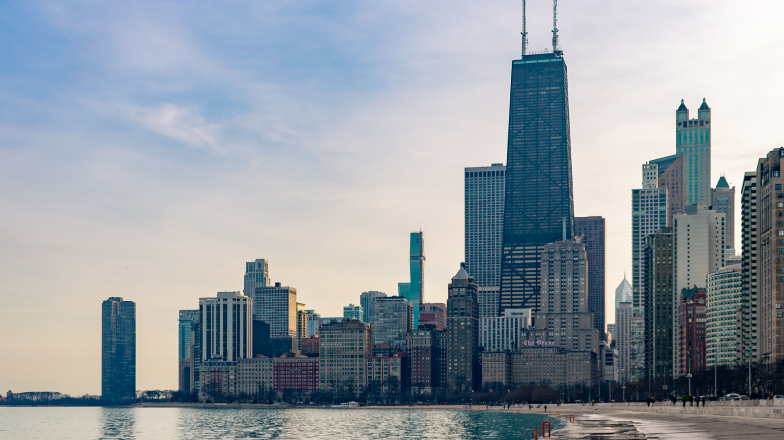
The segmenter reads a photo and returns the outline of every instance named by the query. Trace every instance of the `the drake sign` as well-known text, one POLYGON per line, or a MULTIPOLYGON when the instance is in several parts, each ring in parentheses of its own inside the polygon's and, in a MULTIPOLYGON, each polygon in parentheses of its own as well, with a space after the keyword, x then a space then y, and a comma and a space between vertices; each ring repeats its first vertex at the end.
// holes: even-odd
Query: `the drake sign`
POLYGON ((544 341, 540 340, 532 341, 525 340, 527 341, 523 341, 523 346, 555 346, 555 343, 552 341, 544 341))

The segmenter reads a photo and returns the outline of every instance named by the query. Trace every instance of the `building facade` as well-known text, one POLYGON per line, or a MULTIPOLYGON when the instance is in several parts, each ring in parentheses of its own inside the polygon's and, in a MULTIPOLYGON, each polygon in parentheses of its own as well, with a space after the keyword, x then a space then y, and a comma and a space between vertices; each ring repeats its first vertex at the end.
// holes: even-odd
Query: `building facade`
POLYGON ((404 382, 404 377, 403 373, 404 367, 403 363, 405 359, 401 353, 395 353, 394 355, 388 356, 372 356, 367 358, 367 382, 369 388, 377 387, 378 391, 382 394, 400 393, 404 382))
POLYGON ((645 263, 642 255, 646 237, 656 232, 661 228, 667 226, 667 218, 669 210, 667 192, 666 188, 632 189, 632 286, 633 290, 632 301, 634 313, 640 316, 644 313, 644 304, 643 299, 645 295, 643 281, 643 275, 645 271, 645 263))
POLYGON ((684 206, 695 205, 704 205, 709 206, 711 202, 711 189, 710 185, 711 173, 711 110, 704 100, 698 111, 698 119, 689 119, 689 111, 682 101, 676 112, 676 151, 683 156, 683 174, 684 206))
POLYGON ((506 309, 502 317, 482 318, 479 319, 479 346, 486 351, 497 351, 514 350, 520 347, 520 339, 522 330, 528 329, 531 324, 531 313, 530 309, 506 309))
POLYGON ((319 389, 334 390, 344 386, 352 386, 357 393, 362 387, 367 386, 366 375, 367 369, 366 360, 371 354, 371 331, 367 325, 357 320, 346 320, 322 325, 319 330, 320 349, 319 354, 319 389))
POLYGON ((377 298, 373 305, 374 309, 373 313, 372 332, 373 344, 379 344, 388 343, 393 348, 399 349, 404 351, 406 342, 407 335, 413 328, 413 308, 411 303, 405 298, 399 296, 393 297, 377 298))
POLYGON ((501 250, 503 227, 505 172, 506 167, 501 164, 493 164, 488 167, 473 167, 465 169, 465 254, 466 270, 473 276, 478 288, 489 287, 498 289, 501 273, 501 250))
POLYGON ((658 188, 667 188, 668 205, 667 222, 667 226, 671 226, 674 214, 684 210, 683 190, 684 186, 683 173, 683 155, 679 154, 669 156, 649 161, 648 166, 656 166, 658 177, 658 188))
POLYGON ((676 299, 673 288, 674 278, 674 242, 673 229, 668 227, 646 237, 644 256, 646 270, 644 276, 645 292, 646 296, 645 303, 649 305, 644 312, 644 359, 645 369, 651 377, 665 377, 673 372, 672 356, 673 348, 673 309, 672 305, 676 299))
MULTIPOLYGON (((704 288, 708 274, 718 271, 724 265, 725 245, 724 241, 725 223, 724 214, 709 209, 705 206, 693 206, 687 206, 685 212, 674 216, 674 263, 675 292, 679 293, 684 289, 690 289, 696 286, 704 288)), ((680 300, 673 303, 673 360, 675 371, 673 376, 677 377, 684 374, 680 369, 678 313, 680 300)))
POLYGON ((239 394, 246 394, 260 397, 274 389, 273 378, 273 358, 269 357, 256 357, 252 358, 237 359, 235 376, 237 381, 237 390, 239 394))
POLYGON ((632 362, 632 328, 633 308, 632 303, 625 303, 619 303, 619 307, 616 311, 616 315, 617 337, 615 334, 615 342, 619 355, 618 359, 619 379, 620 383, 626 383, 631 380, 632 362))
POLYGON ((257 259, 251 262, 246 262, 246 270, 244 278, 244 295, 255 299, 256 288, 263 287, 270 287, 270 282, 268 264, 267 260, 263 259, 257 259))
POLYGON ((478 287, 479 314, 480 318, 487 318, 499 316, 500 304, 500 287, 478 287))
POLYGON ((598 365, 599 364, 597 352, 588 350, 568 350, 558 347, 544 344, 540 346, 527 346, 512 354, 511 379, 513 386, 528 385, 548 385, 555 388, 559 387, 595 384, 600 379, 598 365))
POLYGON ((215 298, 199 298, 201 342, 202 340, 202 361, 217 360, 232 362, 242 358, 253 358, 253 300, 239 292, 218 292, 215 298))
POLYGON ((446 328, 446 304, 442 303, 426 303, 420 305, 420 316, 419 325, 434 325, 437 330, 442 330, 446 328))
POLYGON ((523 55, 520 60, 513 61, 512 65, 504 205, 504 217, 502 241, 500 311, 510 308, 528 308, 538 313, 540 290, 540 259, 543 247, 564 237, 571 239, 573 235, 574 216, 567 69, 562 53, 554 43, 553 53, 523 55))
POLYGON ((479 345, 478 334, 479 330, 477 288, 472 279, 461 263, 461 268, 453 278, 448 288, 447 315, 447 383, 454 388, 477 389, 481 388, 481 372, 479 364, 479 345))
POLYGON ((423 233, 420 231, 410 233, 410 251, 409 255, 410 277, 410 281, 406 283, 398 283, 398 292, 399 296, 406 298, 412 306, 413 314, 413 323, 414 327, 418 326, 419 310, 419 305, 425 302, 425 289, 424 285, 425 275, 425 251, 423 233))
POLYGON ((410 371, 409 377, 411 387, 415 388, 417 392, 430 393, 435 388, 445 386, 446 372, 446 331, 437 329, 433 324, 421 324, 418 328, 409 333, 406 345, 406 353, 409 359, 410 371))
POLYGON ((101 339, 102 349, 102 379, 101 392, 103 400, 122 400, 136 397, 136 303, 131 301, 125 301, 119 297, 111 297, 102 303, 102 335, 101 339))
POLYGON ((319 359, 315 357, 299 356, 292 353, 281 357, 277 357, 272 359, 274 389, 279 392, 290 391, 311 392, 319 390, 319 359))
POLYGON ((508 351, 484 351, 482 354, 482 377, 483 387, 490 389, 490 387, 499 385, 504 387, 511 386, 512 354, 508 351))
POLYGON ((729 366, 737 366, 741 335, 737 323, 738 313, 742 310, 743 280, 742 265, 726 266, 718 271, 708 275, 707 279, 706 330, 706 368, 712 368, 718 365, 729 366))
POLYGON ((293 339, 298 337, 297 319, 298 314, 297 307, 297 297, 295 288, 286 286, 281 286, 281 283, 277 282, 272 286, 256 286, 253 297, 254 310, 253 312, 256 318, 261 320, 270 325, 270 338, 289 338, 293 339))
POLYGON ((766 157, 759 160, 756 175, 758 200, 757 207, 758 285, 757 322, 757 340, 758 358, 761 362, 780 364, 784 358, 784 179, 781 175, 781 165, 784 160, 784 147, 769 152, 766 157))
POLYGON ((682 294, 679 305, 678 322, 678 371, 681 376, 706 369, 706 293, 704 288, 696 288, 690 289, 682 289, 682 294))
POLYGON ((756 171, 745 173, 742 189, 741 200, 742 244, 742 277, 743 281, 742 324, 742 335, 740 353, 742 363, 747 364, 750 360, 754 362, 759 360, 759 353, 757 344, 758 338, 758 234, 758 212, 757 179, 756 171))
POLYGON ((365 291, 360 296, 360 305, 362 308, 363 314, 362 321, 366 323, 372 322, 372 305, 375 300, 380 297, 384 297, 388 296, 383 292, 377 291, 365 291))
POLYGON ((605 320, 606 306, 605 302, 606 280, 605 264, 606 256, 606 223, 604 218, 600 216, 592 216, 588 217, 575 217, 575 236, 582 236, 581 242, 585 245, 588 263, 587 287, 588 291, 588 308, 594 315, 594 327, 599 331, 600 339, 605 340, 605 320))

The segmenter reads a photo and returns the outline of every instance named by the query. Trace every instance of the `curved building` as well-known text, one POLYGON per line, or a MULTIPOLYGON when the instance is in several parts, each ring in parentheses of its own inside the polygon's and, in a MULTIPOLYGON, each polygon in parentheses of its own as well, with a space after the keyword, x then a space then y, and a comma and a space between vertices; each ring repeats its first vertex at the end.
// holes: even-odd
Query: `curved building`
POLYGON ((737 362, 740 335, 738 324, 738 318, 742 303, 742 265, 739 264, 725 267, 716 272, 707 275, 706 340, 706 363, 708 368, 712 368, 715 364, 729 366, 734 366, 737 362))

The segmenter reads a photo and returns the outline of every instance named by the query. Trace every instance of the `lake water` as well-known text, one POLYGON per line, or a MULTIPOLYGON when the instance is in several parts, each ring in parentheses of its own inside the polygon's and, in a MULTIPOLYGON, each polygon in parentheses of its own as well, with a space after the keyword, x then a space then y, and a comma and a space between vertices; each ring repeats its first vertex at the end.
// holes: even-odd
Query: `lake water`
POLYGON ((31 439, 223 439, 374 439, 383 438, 416 439, 533 439, 533 429, 538 429, 541 438, 542 420, 551 421, 553 430, 563 425, 561 421, 539 414, 524 414, 444 409, 207 409, 181 408, 108 408, 62 407, 0 407, 0 439, 26 440, 31 439))

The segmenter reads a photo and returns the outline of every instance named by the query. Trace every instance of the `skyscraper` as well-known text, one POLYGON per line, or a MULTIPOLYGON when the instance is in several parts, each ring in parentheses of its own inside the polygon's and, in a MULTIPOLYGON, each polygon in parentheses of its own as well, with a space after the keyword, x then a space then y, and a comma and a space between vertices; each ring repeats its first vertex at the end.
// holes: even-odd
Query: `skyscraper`
POLYGON ((218 292, 216 297, 203 298, 199 299, 200 320, 202 336, 202 361, 217 360, 229 362, 235 362, 239 359, 253 357, 253 308, 252 299, 239 292, 218 292))
POLYGON ((622 282, 618 286, 615 290, 615 309, 617 310, 620 302, 632 302, 632 286, 627 280, 624 273, 624 278, 622 282))
POLYGON ((647 372, 654 378, 665 378, 673 373, 673 360, 671 354, 673 350, 673 321, 673 305, 676 301, 673 287, 674 273, 674 242, 673 229, 668 227, 660 229, 657 233, 646 236, 644 250, 645 270, 643 279, 646 297, 644 302, 648 305, 644 311, 644 345, 645 355, 644 362, 647 372))
POLYGON ((269 287, 270 283, 268 267, 268 262, 264 259, 257 259, 254 261, 246 263, 246 272, 244 278, 244 295, 253 298, 254 296, 256 287, 269 287))
POLYGON ((711 111, 704 98, 702 104, 698 110, 698 119, 689 119, 689 111, 682 100, 680 105, 676 112, 676 149, 678 153, 683 155, 683 175, 684 205, 711 205, 711 189, 710 185, 711 171, 711 131, 710 122, 711 111))
POLYGON ((362 306, 358 305, 354 305, 352 302, 348 305, 343 307, 343 317, 348 318, 355 319, 363 322, 364 314, 362 306))
MULTIPOLYGON (((473 167, 465 169, 465 254, 466 270, 473 276, 478 287, 492 287, 497 290, 500 281, 501 271, 500 263, 501 257, 501 239, 503 231, 505 168, 502 164, 493 164, 489 167, 473 167)), ((498 310, 493 314, 498 317, 498 310)))
POLYGON ((667 188, 658 187, 658 164, 643 164, 643 189, 632 189, 632 285, 633 289, 632 300, 634 315, 642 316, 644 309, 644 300, 645 295, 642 277, 645 271, 645 263, 642 257, 642 252, 646 237, 662 228, 667 226, 667 221, 669 210, 667 192, 667 188))
POLYGON ((465 269, 464 264, 461 264, 461 268, 453 278, 448 288, 447 313, 447 381, 450 386, 467 390, 481 389, 481 372, 479 362, 479 345, 478 334, 479 330, 477 288, 472 278, 465 269))
POLYGON ((649 161, 647 165, 651 168, 655 166, 657 173, 657 177, 658 183, 651 186, 644 184, 644 188, 653 188, 658 187, 667 189, 668 207, 666 226, 672 226, 672 217, 675 213, 684 211, 683 190, 683 155, 679 154, 669 156, 649 161))
POLYGON ((616 310, 616 317, 617 335, 614 335, 616 343, 616 347, 619 352, 619 379, 620 383, 625 383, 630 380, 632 340, 631 339, 632 334, 631 321, 633 317, 632 303, 622 302, 616 310))
POLYGON ((740 335, 737 320, 737 315, 742 306, 742 265, 728 265, 716 272, 708 275, 707 281, 706 330, 706 368, 712 368, 717 365, 733 366, 737 364, 740 335))
POLYGON ((389 344, 393 348, 398 348, 405 350, 406 339, 407 333, 413 330, 413 308, 410 302, 402 297, 387 297, 385 298, 377 298, 373 305, 372 338, 374 344, 389 344))
POLYGON ((425 254, 423 233, 420 231, 410 233, 410 253, 409 257, 410 269, 410 282, 398 284, 399 295, 405 298, 410 302, 413 309, 414 328, 418 327, 419 305, 425 302, 424 286, 425 254))
POLYGON ((588 217, 575 217, 575 235, 582 236, 581 242, 585 245, 588 265, 587 291, 588 295, 588 308, 594 315, 594 327, 599 331, 600 339, 605 340, 605 302, 606 280, 605 270, 606 252, 606 230, 605 219, 600 216, 592 216, 588 217))
POLYGON ((179 310, 179 333, 178 356, 178 360, 182 361, 184 359, 188 358, 188 352, 191 342, 191 333, 195 327, 194 324, 198 322, 199 316, 199 309, 193 310, 179 310))
POLYGON ((372 305, 374 301, 378 298, 387 296, 384 292, 376 291, 367 291, 361 293, 360 300, 360 306, 362 307, 363 315, 362 319, 361 319, 364 323, 368 323, 372 322, 371 313, 372 315, 372 305))
POLYGON ((501 311, 510 308, 528 308, 538 312, 540 292, 540 255, 545 244, 573 237, 574 209, 573 199, 567 69, 558 41, 554 9, 553 52, 527 55, 525 23, 523 27, 523 51, 521 59, 512 62, 504 209, 501 269, 501 311))
POLYGON ((743 291, 742 304, 742 335, 740 353, 742 363, 747 364, 749 360, 749 352, 753 361, 758 361, 758 254, 758 240, 757 233, 759 221, 758 214, 758 206, 757 175, 756 171, 744 173, 741 198, 742 244, 742 287, 743 291))
POLYGON ((102 303, 102 397, 106 400, 120 400, 136 397, 136 334, 136 303, 117 297, 111 297, 102 303))
POLYGON ((716 188, 712 189, 712 199, 711 204, 714 210, 725 214, 726 229, 725 238, 725 249, 733 249, 733 254, 735 249, 734 234, 734 219, 735 205, 734 201, 735 195, 735 187, 730 187, 726 179, 722 176, 717 183, 716 188))

